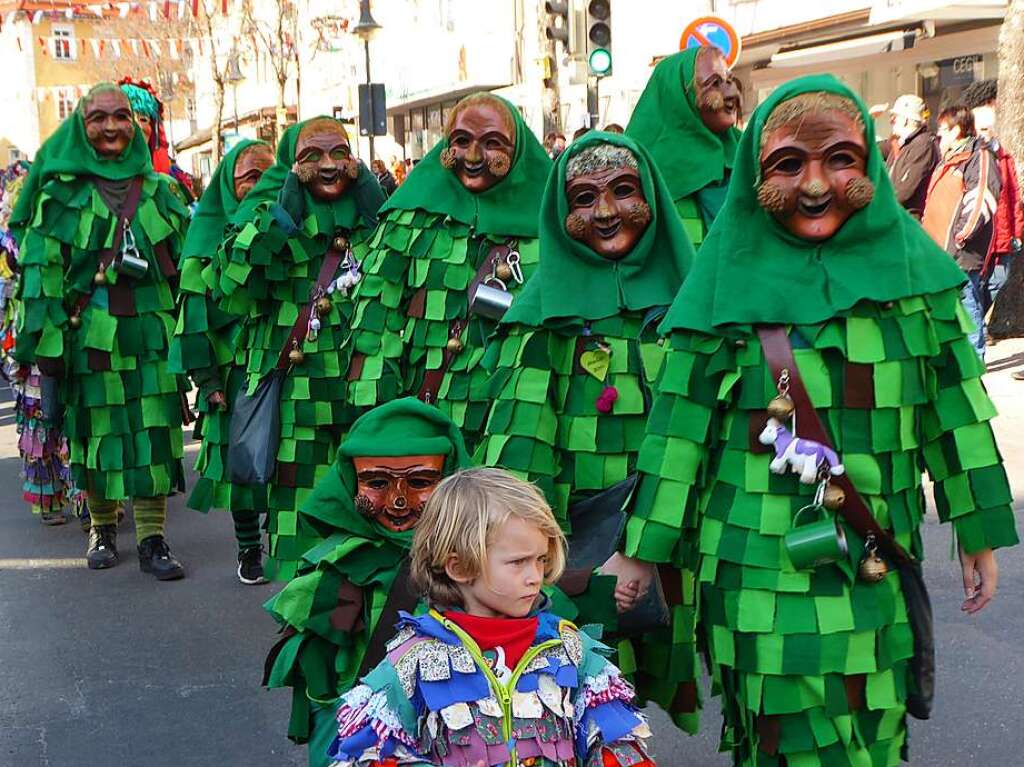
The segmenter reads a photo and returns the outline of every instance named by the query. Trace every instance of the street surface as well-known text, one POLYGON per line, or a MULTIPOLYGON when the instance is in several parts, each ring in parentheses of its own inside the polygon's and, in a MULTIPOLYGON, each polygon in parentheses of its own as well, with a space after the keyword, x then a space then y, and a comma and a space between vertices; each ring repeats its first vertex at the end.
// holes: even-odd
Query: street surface
MULTIPOLYGON (((282 767, 305 764, 303 751, 284 738, 289 702, 288 691, 267 692, 259 687, 264 654, 274 640, 275 624, 260 608, 275 587, 244 587, 235 580, 235 546, 227 514, 202 515, 185 509, 181 495, 171 500, 167 539, 188 570, 187 580, 162 584, 138 571, 132 522, 122 525, 119 541, 122 563, 111 571, 89 572, 83 559, 87 539, 74 523, 57 529, 40 526, 21 499, 16 433, 8 396, 0 404, 0 664, 0 767, 98 767, 102 765, 145 765, 149 767, 282 767)), ((950 534, 930 515, 923 532, 929 557, 925 571, 935 611, 939 670, 936 711, 931 721, 910 723, 911 764, 935 767, 1024 764, 1024 653, 1024 547, 1002 552, 999 595, 992 605, 973 619, 959 612, 962 590, 958 566, 950 558, 950 534)), ((1024 341, 1009 341, 989 349, 988 387, 1001 413, 995 424, 1019 508, 1024 505, 1024 382, 1012 381, 1009 373, 1024 366, 1024 341)), ((701 736, 691 738, 676 732, 658 712, 651 712, 655 755, 662 766, 729 765, 728 757, 716 753, 720 723, 715 700, 708 700, 701 736)), ((192 442, 185 459, 192 462, 197 446, 192 442)))

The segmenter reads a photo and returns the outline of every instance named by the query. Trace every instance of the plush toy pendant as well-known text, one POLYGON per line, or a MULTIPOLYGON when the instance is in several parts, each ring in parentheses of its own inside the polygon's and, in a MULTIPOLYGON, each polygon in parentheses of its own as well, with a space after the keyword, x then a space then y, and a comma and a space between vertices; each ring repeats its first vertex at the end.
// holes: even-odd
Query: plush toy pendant
POLYGON ((865 543, 865 552, 858 565, 858 577, 863 581, 869 583, 877 583, 884 579, 889 570, 887 563, 877 554, 877 546, 873 536, 869 535, 865 543))
POLYGON ((613 407, 619 396, 618 390, 613 386, 606 386, 595 402, 596 409, 603 414, 607 414, 612 412, 613 407))

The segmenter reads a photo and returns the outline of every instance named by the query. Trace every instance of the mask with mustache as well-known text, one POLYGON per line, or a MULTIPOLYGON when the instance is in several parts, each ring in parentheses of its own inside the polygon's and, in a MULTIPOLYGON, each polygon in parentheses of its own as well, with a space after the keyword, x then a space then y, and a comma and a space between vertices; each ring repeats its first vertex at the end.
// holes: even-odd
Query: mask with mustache
POLYGON ((702 47, 696 58, 694 76, 694 83, 697 107, 702 121, 709 130, 716 134, 720 134, 735 126, 742 110, 742 93, 740 81, 736 79, 728 68, 724 55, 715 47, 702 47))

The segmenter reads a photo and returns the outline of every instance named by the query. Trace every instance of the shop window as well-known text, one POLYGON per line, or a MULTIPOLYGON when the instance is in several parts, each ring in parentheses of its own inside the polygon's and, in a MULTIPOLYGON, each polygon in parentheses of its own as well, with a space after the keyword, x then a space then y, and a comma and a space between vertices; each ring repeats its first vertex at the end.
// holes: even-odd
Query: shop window
POLYGON ((69 89, 58 89, 56 95, 58 119, 62 121, 68 117, 73 113, 76 104, 73 92, 69 89))
POLYGON ((72 61, 76 59, 76 48, 73 28, 69 27, 53 26, 52 31, 53 56, 55 60, 72 61))

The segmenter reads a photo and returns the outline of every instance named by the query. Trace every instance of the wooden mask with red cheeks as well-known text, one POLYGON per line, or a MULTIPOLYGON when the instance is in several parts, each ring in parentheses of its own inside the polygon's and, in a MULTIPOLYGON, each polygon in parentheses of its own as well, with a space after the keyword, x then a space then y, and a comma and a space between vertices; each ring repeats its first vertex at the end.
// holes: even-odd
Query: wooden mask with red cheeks
POLYGON ((396 457, 357 457, 352 459, 356 474, 357 483, 356 510, 392 532, 403 532, 413 529, 423 513, 426 503, 443 476, 445 455, 420 455, 396 457))
POLYGON ((742 109, 742 92, 739 80, 735 78, 727 66, 725 57, 719 49, 714 47, 701 47, 695 59, 694 83, 697 107, 702 121, 709 130, 716 134, 721 134, 736 125, 742 109))
POLYGON ((274 164, 275 160, 272 150, 268 146, 261 144, 255 144, 248 147, 241 152, 236 160, 234 168, 233 187, 236 200, 241 201, 255 185, 266 171, 274 164))
POLYGON ((295 172, 314 198, 325 201, 334 201, 342 196, 358 173, 358 161, 353 158, 347 134, 340 124, 331 119, 313 120, 302 128, 296 142, 295 172))
POLYGON ((504 178, 510 171, 515 148, 515 124, 506 106, 494 97, 475 99, 456 109, 448 129, 448 146, 441 154, 441 163, 454 172, 463 186, 469 191, 476 194, 491 188, 504 178))
POLYGON ((822 241, 833 237, 853 213, 869 204, 873 195, 873 185, 866 175, 868 153, 860 113, 852 102, 829 93, 809 93, 781 103, 768 118, 762 134, 760 160, 762 182, 758 190, 758 201, 788 232, 804 240, 822 241))
POLYGON ((132 110, 127 97, 118 87, 101 88, 90 96, 83 109, 83 117, 87 139, 100 157, 112 159, 121 155, 131 142, 136 128, 132 110))
POLYGON ((601 257, 614 261, 625 257, 634 247, 651 221, 651 209, 645 198, 636 158, 628 149, 610 144, 600 144, 584 149, 569 159, 566 169, 566 196, 570 212, 565 222, 567 234, 581 241, 601 257))

